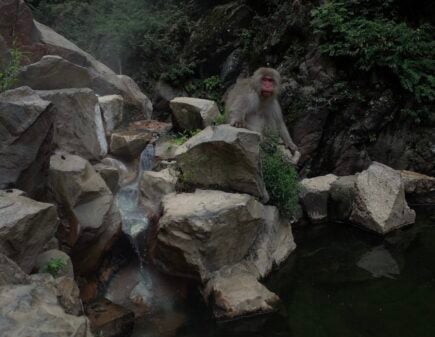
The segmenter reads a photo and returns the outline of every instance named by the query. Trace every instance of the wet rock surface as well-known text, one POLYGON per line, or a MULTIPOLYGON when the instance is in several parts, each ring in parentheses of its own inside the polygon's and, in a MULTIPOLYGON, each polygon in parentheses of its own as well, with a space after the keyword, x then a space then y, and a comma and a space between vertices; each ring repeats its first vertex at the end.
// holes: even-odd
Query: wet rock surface
POLYGON ((113 155, 128 159, 134 159, 140 156, 141 152, 145 149, 146 145, 152 140, 153 136, 151 132, 137 130, 133 131, 117 131, 111 134, 110 151, 113 155))

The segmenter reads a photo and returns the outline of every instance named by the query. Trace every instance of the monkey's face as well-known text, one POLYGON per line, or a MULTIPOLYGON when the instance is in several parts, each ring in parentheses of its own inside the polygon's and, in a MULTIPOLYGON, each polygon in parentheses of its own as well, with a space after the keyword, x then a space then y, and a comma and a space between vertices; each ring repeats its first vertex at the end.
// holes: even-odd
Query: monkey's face
POLYGON ((263 76, 261 79, 261 96, 266 98, 271 96, 274 95, 276 84, 274 78, 270 76, 263 76))

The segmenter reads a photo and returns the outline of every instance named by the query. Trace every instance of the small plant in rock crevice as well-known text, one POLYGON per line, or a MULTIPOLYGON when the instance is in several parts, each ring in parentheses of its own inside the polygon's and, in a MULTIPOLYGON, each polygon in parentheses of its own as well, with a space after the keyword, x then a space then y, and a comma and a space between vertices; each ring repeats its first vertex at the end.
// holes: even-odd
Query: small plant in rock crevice
POLYGON ((277 137, 269 136, 261 146, 261 159, 263 179, 270 197, 270 203, 278 207, 282 215, 291 217, 298 204, 298 191, 299 187, 298 180, 298 174, 294 167, 280 150, 278 144, 277 137))
POLYGON ((59 258, 53 258, 49 260, 42 270, 42 271, 50 274, 54 277, 58 276, 59 272, 65 268, 66 267, 66 263, 63 259, 59 258))
POLYGON ((0 92, 7 91, 5 90, 11 89, 16 82, 18 73, 21 65, 21 61, 23 57, 23 53, 19 49, 15 48, 9 49, 10 58, 8 62, 3 66, 0 65, 0 92))

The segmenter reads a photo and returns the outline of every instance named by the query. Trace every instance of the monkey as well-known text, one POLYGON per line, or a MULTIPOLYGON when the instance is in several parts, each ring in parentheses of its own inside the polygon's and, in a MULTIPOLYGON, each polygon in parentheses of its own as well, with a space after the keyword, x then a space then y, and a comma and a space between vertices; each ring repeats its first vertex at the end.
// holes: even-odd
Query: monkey
POLYGON ((281 83, 281 77, 278 71, 272 68, 265 68, 264 67, 256 70, 251 78, 238 80, 234 88, 230 90, 226 100, 225 108, 226 122, 235 127, 240 128, 245 128, 259 133, 264 137, 268 132, 278 134, 281 138, 285 146, 290 152, 290 161, 296 165, 300 157, 300 154, 290 135, 284 122, 280 105, 277 98, 280 91, 281 83))

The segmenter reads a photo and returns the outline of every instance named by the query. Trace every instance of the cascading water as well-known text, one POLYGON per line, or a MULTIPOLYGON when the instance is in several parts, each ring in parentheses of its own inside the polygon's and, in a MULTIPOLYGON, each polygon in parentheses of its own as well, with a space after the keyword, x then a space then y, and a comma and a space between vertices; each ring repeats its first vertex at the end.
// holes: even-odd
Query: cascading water
POLYGON ((142 257, 137 240, 140 234, 145 232, 149 222, 144 209, 140 204, 139 193, 139 183, 143 172, 147 170, 151 170, 152 168, 154 157, 154 145, 149 144, 141 154, 138 166, 138 173, 135 180, 120 188, 116 196, 117 203, 121 214, 123 226, 123 232, 128 235, 135 250, 141 261, 142 257))
MULTIPOLYGON (((145 241, 145 233, 148 227, 149 222, 145 210, 140 202, 140 197, 139 186, 140 180, 144 171, 152 169, 154 157, 154 145, 149 144, 141 154, 138 165, 138 170, 137 177, 120 188, 116 195, 116 199, 119 210, 121 214, 123 231, 129 238, 132 246, 138 258, 140 270, 137 276, 137 284, 131 292, 131 296, 133 296, 139 301, 146 301, 150 296, 150 292, 152 285, 152 281, 148 271, 144 265, 144 252, 141 248, 141 240, 145 241)), ((107 294, 107 298, 112 299, 115 295, 107 294)))

